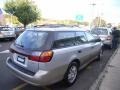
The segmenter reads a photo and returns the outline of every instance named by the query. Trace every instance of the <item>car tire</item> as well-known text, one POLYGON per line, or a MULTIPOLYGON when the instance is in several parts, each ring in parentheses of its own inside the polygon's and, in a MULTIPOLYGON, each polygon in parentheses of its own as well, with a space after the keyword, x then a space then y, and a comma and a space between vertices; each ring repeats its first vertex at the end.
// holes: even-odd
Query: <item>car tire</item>
POLYGON ((64 77, 63 81, 64 85, 68 87, 74 84, 77 78, 78 74, 78 64, 76 62, 72 62, 69 66, 64 77))
POLYGON ((101 49, 97 57, 97 59, 99 62, 102 58, 103 54, 103 49, 101 49))

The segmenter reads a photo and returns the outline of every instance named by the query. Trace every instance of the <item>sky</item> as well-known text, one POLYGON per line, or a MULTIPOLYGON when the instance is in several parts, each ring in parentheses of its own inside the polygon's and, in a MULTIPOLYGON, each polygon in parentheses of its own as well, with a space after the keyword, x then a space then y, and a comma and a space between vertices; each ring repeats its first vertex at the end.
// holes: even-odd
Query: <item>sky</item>
POLYGON ((2 8, 3 7, 6 0, 0 0, 0 8, 2 8))
MULTIPOLYGON (((100 16, 108 22, 116 23, 120 22, 120 0, 33 0, 38 7, 41 11, 42 15, 42 17, 50 19, 59 19, 57 20, 69 19, 76 20, 76 16, 78 15, 82 15, 83 16, 83 20, 81 21, 89 21, 89 22, 94 18, 97 16, 100 16), (95 6, 90 5, 93 4, 94 2, 95 6)), ((6 0, 0 0, 0 7, 3 7, 6 0)))
POLYGON ((84 17, 83 21, 90 21, 97 16, 101 16, 103 18, 108 22, 110 22, 115 23, 120 22, 120 0, 35 0, 37 5, 38 5, 40 9, 41 8, 44 18, 45 17, 57 19, 76 19, 74 18, 78 15, 83 15, 84 17), (94 6, 90 5, 93 3, 97 4, 94 6))

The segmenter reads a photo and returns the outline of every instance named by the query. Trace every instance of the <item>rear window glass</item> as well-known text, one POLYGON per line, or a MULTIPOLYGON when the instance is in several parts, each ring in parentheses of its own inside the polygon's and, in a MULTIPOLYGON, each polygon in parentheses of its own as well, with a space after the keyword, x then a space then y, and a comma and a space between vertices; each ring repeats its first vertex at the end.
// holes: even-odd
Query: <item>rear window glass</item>
POLYGON ((86 36, 84 32, 76 32, 76 37, 77 35, 76 40, 76 44, 80 45, 81 44, 87 42, 86 36))
POLYGON ((90 32, 93 34, 102 35, 107 35, 108 33, 107 29, 94 29, 90 32))
POLYGON ((57 34, 57 38, 58 40, 62 39, 71 38, 75 37, 75 32, 60 32, 57 34))
POLYGON ((55 39, 58 39, 54 41, 53 48, 62 48, 72 46, 76 45, 75 44, 75 32, 60 32, 56 34, 57 38, 55 39))
POLYGON ((40 50, 40 49, 45 43, 45 41, 47 37, 48 33, 47 32, 33 31, 24 31, 17 39, 15 42, 15 44, 25 49, 34 50, 40 50))

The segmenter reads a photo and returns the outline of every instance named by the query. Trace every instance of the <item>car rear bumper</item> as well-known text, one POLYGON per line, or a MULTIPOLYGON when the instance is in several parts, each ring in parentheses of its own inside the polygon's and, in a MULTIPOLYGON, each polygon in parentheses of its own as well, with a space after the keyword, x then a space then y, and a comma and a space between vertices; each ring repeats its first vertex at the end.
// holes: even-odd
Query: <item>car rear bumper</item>
POLYGON ((112 41, 108 40, 104 40, 103 43, 105 45, 112 45, 112 41))
POLYGON ((8 57, 6 63, 9 68, 16 76, 17 77, 21 79, 26 82, 36 86, 40 85, 38 86, 44 86, 52 84, 60 80, 60 77, 58 80, 58 76, 57 78, 53 76, 55 75, 54 74, 58 72, 55 72, 54 73, 49 71, 50 72, 43 70, 37 70, 39 71, 35 73, 24 69, 18 66, 8 57))
POLYGON ((15 33, 14 35, 5 35, 7 36, 3 35, 0 35, 0 39, 12 38, 15 38, 16 37, 15 33))

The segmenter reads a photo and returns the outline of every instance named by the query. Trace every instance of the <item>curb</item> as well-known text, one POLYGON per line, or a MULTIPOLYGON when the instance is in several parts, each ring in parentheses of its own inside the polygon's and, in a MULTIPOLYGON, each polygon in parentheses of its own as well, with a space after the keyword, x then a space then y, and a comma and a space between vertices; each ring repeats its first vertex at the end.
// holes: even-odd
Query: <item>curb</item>
POLYGON ((120 44, 119 46, 112 55, 107 63, 105 67, 96 80, 93 84, 89 89, 90 90, 99 90, 99 86, 100 86, 104 78, 106 73, 107 73, 107 69, 112 60, 118 51, 119 47, 120 49, 120 44))

